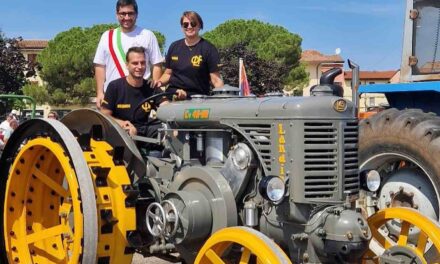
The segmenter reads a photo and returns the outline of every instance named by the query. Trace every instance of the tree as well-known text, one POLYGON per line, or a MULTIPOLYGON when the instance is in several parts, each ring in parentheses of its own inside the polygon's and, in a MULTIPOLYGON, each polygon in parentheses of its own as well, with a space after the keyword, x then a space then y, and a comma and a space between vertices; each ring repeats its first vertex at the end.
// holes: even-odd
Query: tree
MULTIPOLYGON (((220 49, 228 48, 238 44, 245 45, 246 50, 255 52, 257 58, 262 59, 272 64, 281 65, 287 69, 282 68, 283 73, 280 78, 285 89, 303 88, 308 81, 308 77, 304 67, 300 65, 299 60, 301 56, 301 44, 302 40, 300 36, 292 33, 280 26, 273 25, 256 20, 247 20, 237 19, 227 21, 221 24, 211 31, 205 33, 203 37, 210 41, 220 49), (293 77, 301 79, 293 79, 293 77)), ((247 64, 247 70, 252 70, 247 64)), ((238 74, 238 67, 235 73, 238 74)), ((222 56, 222 60, 226 58, 222 56)))
POLYGON ((13 38, 6 38, 0 30, 0 93, 18 93, 20 88, 26 83, 26 79, 25 72, 30 76, 33 74, 32 67, 28 64, 26 60, 20 51, 19 46, 19 41, 22 41, 21 37, 13 38))
POLYGON ((36 102, 36 103, 41 105, 46 103, 49 102, 50 98, 46 85, 40 86, 37 84, 27 84, 23 86, 22 90, 24 95, 32 97, 36 102))
MULTIPOLYGON (((38 61, 41 65, 41 75, 44 81, 48 82, 48 90, 52 97, 56 95, 57 98, 52 98, 52 102, 57 102, 63 104, 71 102, 79 102, 76 99, 90 95, 89 91, 83 89, 77 88, 76 93, 74 87, 81 84, 86 78, 93 78, 94 74, 93 61, 94 56, 98 43, 103 32, 111 28, 117 27, 117 24, 101 24, 88 28, 74 27, 67 31, 59 33, 53 40, 49 41, 48 46, 38 57, 38 61), (86 93, 81 96, 77 93, 80 89, 86 93), (60 92, 64 92, 66 96, 60 96, 60 92)), ((155 32, 162 49, 165 42, 165 38, 160 32, 155 32)))
POLYGON ((238 71, 239 67, 239 58, 243 59, 249 84, 251 88, 251 92, 257 95, 262 95, 269 92, 282 92, 283 89, 282 78, 289 70, 280 63, 274 62, 271 63, 258 57, 255 51, 246 49, 247 44, 239 43, 228 47, 219 49, 219 54, 222 59, 221 73, 225 83, 238 87, 239 81, 238 71))
POLYGON ((73 101, 75 104, 79 104, 83 106, 88 104, 89 102, 90 104, 90 97, 94 97, 96 92, 95 87, 95 82, 94 78, 87 78, 82 80, 79 84, 74 85, 73 90, 73 101))

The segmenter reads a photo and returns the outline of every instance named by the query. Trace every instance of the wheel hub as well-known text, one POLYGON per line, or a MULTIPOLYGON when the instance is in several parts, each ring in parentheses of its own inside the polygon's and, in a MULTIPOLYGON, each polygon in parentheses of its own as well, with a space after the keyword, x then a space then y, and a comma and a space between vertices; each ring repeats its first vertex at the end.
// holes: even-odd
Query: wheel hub
POLYGON ((417 253, 410 249, 411 248, 400 246, 393 246, 385 251, 381 257, 380 255, 379 262, 379 263, 383 264, 388 263, 398 263, 419 264, 423 264, 424 262, 417 254, 417 253))

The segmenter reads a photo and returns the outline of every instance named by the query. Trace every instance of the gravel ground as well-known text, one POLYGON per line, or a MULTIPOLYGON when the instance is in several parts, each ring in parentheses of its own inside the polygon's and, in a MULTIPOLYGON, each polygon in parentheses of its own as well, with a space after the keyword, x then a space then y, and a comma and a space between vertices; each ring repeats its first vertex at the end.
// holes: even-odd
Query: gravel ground
POLYGON ((172 264, 170 263, 178 264, 182 262, 180 262, 176 263, 167 261, 154 257, 150 257, 144 258, 142 255, 138 254, 134 254, 133 261, 132 259, 132 264, 172 264))

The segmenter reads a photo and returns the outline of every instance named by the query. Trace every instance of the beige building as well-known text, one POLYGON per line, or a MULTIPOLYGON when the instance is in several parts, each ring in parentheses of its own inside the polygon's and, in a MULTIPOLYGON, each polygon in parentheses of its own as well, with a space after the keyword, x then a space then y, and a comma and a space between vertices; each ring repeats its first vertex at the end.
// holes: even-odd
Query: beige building
MULTIPOLYGON (((45 40, 23 40, 19 42, 19 46, 22 53, 27 61, 31 64, 32 64, 36 63, 37 57, 43 50, 43 49, 47 47, 49 41, 45 40)), ((36 76, 28 78, 29 82, 32 83, 37 84, 42 86, 43 82, 39 75, 37 70, 36 76)))
MULTIPOLYGON (((315 85, 319 84, 319 80, 323 73, 330 69, 335 68, 342 68, 343 73, 339 75, 335 78, 335 82, 343 87, 344 81, 344 61, 340 55, 325 55, 315 50, 304 50, 302 54, 300 61, 306 65, 306 70, 309 74, 309 82, 308 86, 303 89, 303 96, 310 96, 310 88, 315 85)), ((344 89, 344 98, 346 95, 344 89)))
MULTIPOLYGON (((344 71, 344 61, 340 55, 326 55, 314 50, 306 50, 302 52, 301 62, 305 64, 310 79, 308 86, 303 89, 303 96, 310 96, 310 88, 315 85, 319 84, 319 80, 323 73, 332 68, 342 68, 342 73, 335 78, 335 83, 341 85, 344 90, 344 98, 352 100, 352 91, 351 89, 352 71, 344 71)), ((398 83, 400 76, 400 71, 396 70, 391 71, 360 71, 360 81, 362 85, 369 84, 398 83)), ((383 94, 367 94, 361 95, 360 104, 360 111, 365 111, 370 108, 379 107, 382 105, 387 104, 387 100, 383 94)))

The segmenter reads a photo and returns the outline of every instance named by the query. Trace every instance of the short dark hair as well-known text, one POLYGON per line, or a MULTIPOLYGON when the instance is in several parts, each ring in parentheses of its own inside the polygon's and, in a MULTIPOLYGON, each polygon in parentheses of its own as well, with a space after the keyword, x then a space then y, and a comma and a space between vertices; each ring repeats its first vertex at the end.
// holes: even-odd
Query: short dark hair
POLYGON ((129 54, 132 53, 141 53, 145 55, 146 50, 145 49, 144 47, 139 46, 136 46, 129 48, 126 54, 126 60, 128 63, 129 59, 129 54))
POLYGON ((138 13, 138 6, 136 0, 118 0, 116 4, 116 12, 119 12, 119 9, 123 6, 125 6, 132 5, 136 14, 138 13))
POLYGON ((200 29, 203 29, 203 21, 201 17, 197 12, 193 11, 184 11, 181 17, 180 22, 181 26, 183 23, 184 16, 185 17, 187 17, 190 21, 191 22, 197 22, 198 25, 200 25, 200 29))

